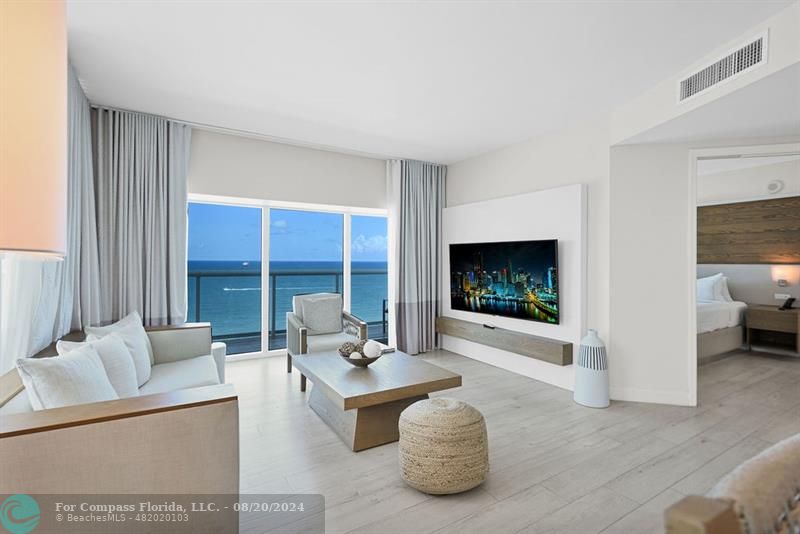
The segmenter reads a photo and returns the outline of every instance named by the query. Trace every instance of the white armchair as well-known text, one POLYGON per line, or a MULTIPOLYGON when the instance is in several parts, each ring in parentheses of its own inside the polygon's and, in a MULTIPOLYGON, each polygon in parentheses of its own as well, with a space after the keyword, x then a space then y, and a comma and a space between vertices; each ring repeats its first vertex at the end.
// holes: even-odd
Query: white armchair
POLYGON ((313 294, 296 295, 293 298, 293 311, 286 314, 287 352, 287 372, 292 373, 292 356, 335 349, 345 342, 350 341, 354 342, 367 339, 367 324, 353 315, 343 310, 341 295, 334 293, 317 293, 313 294))

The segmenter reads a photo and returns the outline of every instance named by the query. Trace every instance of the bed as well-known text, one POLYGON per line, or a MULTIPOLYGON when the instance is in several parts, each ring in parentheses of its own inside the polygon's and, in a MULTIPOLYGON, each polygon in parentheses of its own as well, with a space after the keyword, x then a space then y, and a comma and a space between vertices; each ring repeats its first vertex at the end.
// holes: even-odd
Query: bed
POLYGON ((697 341, 698 363, 707 363, 714 360, 716 356, 735 350, 742 346, 744 339, 744 317, 747 307, 746 303, 735 301, 714 301, 697 301, 697 329, 698 337, 697 341))

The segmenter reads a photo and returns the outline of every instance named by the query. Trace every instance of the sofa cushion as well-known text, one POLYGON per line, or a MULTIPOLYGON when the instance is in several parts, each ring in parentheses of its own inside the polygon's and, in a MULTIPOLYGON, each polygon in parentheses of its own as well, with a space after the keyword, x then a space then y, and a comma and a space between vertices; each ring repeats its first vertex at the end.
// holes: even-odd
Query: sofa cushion
POLYGON ((108 377, 99 355, 93 347, 87 345, 61 356, 46 358, 28 358, 17 360, 17 368, 34 410, 40 410, 80 404, 112 400, 119 398, 108 377))
POLYGON ((154 361, 152 346, 146 332, 143 327, 141 318, 137 312, 133 312, 119 321, 110 325, 101 327, 86 327, 87 341, 92 341, 113 333, 118 334, 128 348, 132 356, 137 376, 137 385, 141 386, 149 380, 151 372, 150 368, 154 361))
POLYGON ((211 354, 177 361, 153 365, 150 380, 139 389, 139 394, 144 395, 167 392, 182 389, 219 384, 218 370, 211 354))
POLYGON ((28 393, 25 389, 23 389, 2 406, 0 406, 0 416, 22 413, 28 413, 34 411, 29 398, 28 393))
POLYGON ((336 334, 320 335, 307 337, 307 352, 317 352, 334 350, 339 348, 344 342, 358 342, 358 338, 345 332, 336 334))
POLYGON ((303 323, 308 329, 309 336, 337 333, 341 332, 343 328, 342 313, 342 299, 341 295, 336 294, 320 296, 315 298, 307 298, 302 301, 302 319, 303 323))
POLYGON ((102 362, 109 380, 120 398, 139 396, 136 370, 132 356, 126 345, 118 334, 114 333, 102 338, 87 342, 71 342, 61 340, 57 342, 56 347, 59 354, 63 355, 88 345, 94 347, 102 362))

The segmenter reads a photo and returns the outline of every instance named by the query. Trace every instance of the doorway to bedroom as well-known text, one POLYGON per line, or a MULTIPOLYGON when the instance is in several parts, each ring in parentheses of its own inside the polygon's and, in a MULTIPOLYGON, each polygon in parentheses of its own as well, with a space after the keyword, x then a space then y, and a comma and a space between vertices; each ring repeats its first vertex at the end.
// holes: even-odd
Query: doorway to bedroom
POLYGON ((800 299, 800 144, 694 151, 692 157, 696 204, 696 318, 698 381, 698 396, 707 398, 726 381, 767 379, 760 370, 769 368, 775 375, 774 361, 781 361, 783 366, 800 369, 800 306, 789 299, 800 299), (715 362, 731 357, 742 361, 728 361, 725 368, 738 370, 739 376, 721 376, 713 372, 715 362))

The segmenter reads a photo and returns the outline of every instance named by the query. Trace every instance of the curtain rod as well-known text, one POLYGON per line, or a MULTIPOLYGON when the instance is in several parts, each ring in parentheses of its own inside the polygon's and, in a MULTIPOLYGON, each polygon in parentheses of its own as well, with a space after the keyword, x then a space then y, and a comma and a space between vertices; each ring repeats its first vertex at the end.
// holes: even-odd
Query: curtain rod
POLYGON ((112 106, 92 103, 91 107, 97 109, 105 109, 129 113, 135 113, 164 119, 189 126, 209 131, 266 141, 280 144, 323 151, 374 159, 386 160, 395 159, 409 159, 342 148, 320 144, 310 143, 244 130, 219 126, 160 115, 112 106))

